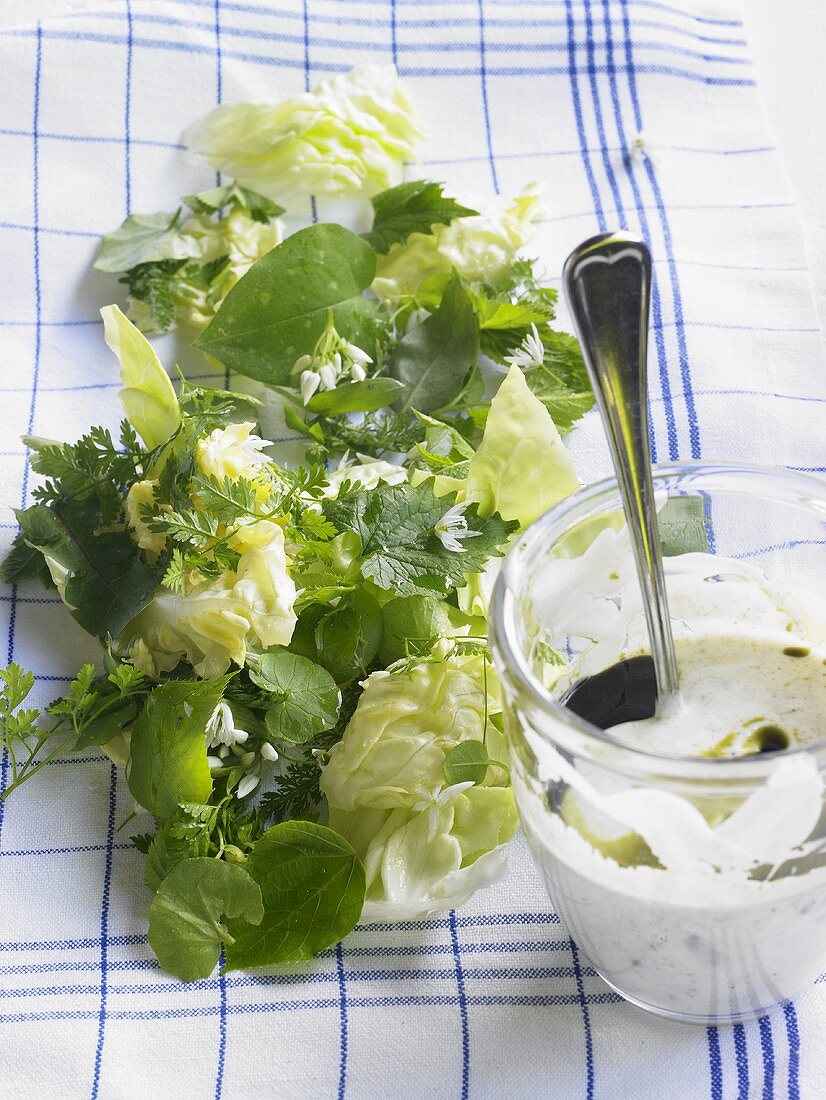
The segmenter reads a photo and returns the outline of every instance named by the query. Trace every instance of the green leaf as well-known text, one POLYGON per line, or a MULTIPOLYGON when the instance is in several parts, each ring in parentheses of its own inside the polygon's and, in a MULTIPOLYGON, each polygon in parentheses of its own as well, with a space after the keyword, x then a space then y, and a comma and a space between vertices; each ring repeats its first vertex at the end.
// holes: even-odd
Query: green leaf
POLYGON ((184 202, 197 214, 213 214, 225 207, 245 209, 252 219, 264 223, 284 213, 284 209, 263 195, 233 182, 228 185, 214 188, 192 195, 184 196, 184 202))
POLYGON ((178 826, 182 815, 180 809, 166 821, 153 838, 147 852, 147 858, 144 868, 145 881, 150 890, 157 891, 163 881, 176 866, 185 860, 207 856, 209 851, 209 833, 206 829, 194 830, 187 834, 178 835, 178 826))
POLYGON ((157 818, 164 819, 171 815, 181 802, 206 802, 212 792, 212 783, 207 758, 205 732, 207 723, 221 697, 228 678, 212 681, 170 681, 158 687, 149 695, 132 732, 127 778, 130 791, 139 803, 157 818))
POLYGON ((64 599, 77 622, 87 631, 103 640, 109 635, 115 637, 152 599, 158 586, 155 574, 141 558, 140 552, 126 531, 97 532, 97 514, 92 507, 53 503, 50 507, 40 504, 15 512, 27 545, 48 556, 69 571, 64 599))
POLYGON ((273 827, 257 842, 245 866, 250 875, 261 888, 265 915, 256 928, 231 920, 228 926, 234 939, 226 948, 226 969, 230 971, 245 967, 305 961, 347 934, 355 925, 361 913, 365 890, 364 870, 352 847, 332 829, 305 821, 288 821, 273 827))
POLYGON ((479 350, 479 323, 471 300, 458 275, 454 274, 447 286, 438 309, 397 343, 389 357, 388 372, 408 388, 398 407, 400 411, 414 409, 428 413, 447 405, 459 394, 468 371, 476 362, 479 350))
POLYGON ((451 625, 447 606, 435 597, 419 595, 392 598, 382 607, 383 631, 379 655, 383 665, 389 665, 400 659, 426 655, 438 639, 450 633, 451 625))
POLYGON ((228 525, 253 512, 255 508, 256 500, 254 487, 248 479, 241 477, 234 479, 227 476, 222 481, 216 477, 197 474, 192 479, 191 485, 197 496, 200 507, 208 511, 220 522, 228 525))
POLYGON ((462 541, 463 552, 446 550, 434 530, 454 501, 454 495, 436 497, 431 478, 417 486, 381 484, 372 490, 355 493, 325 504, 325 512, 341 530, 351 530, 360 536, 362 547, 362 574, 380 587, 401 595, 447 595, 451 589, 466 584, 465 575, 482 571, 489 557, 501 555, 501 548, 518 524, 505 521, 495 513, 481 517, 475 504, 467 506, 464 514, 468 529, 480 533, 462 541))
POLYGON ((331 316, 338 332, 346 339, 367 350, 375 340, 376 305, 361 297, 375 276, 375 254, 365 241, 337 224, 315 224, 297 232, 259 259, 228 294, 214 319, 196 341, 194 345, 237 372, 272 385, 288 385, 294 363, 303 354, 311 354, 331 316))
POLYGON ((699 496, 670 496, 665 504, 658 512, 658 524, 663 556, 676 556, 689 553, 709 553, 709 522, 705 516, 703 499, 699 496))
POLYGON ((378 650, 382 634, 382 615, 380 605, 369 592, 360 589, 341 599, 336 607, 321 617, 314 631, 314 641, 318 660, 330 673, 338 683, 344 683, 358 676, 364 676, 370 663, 378 650))
POLYGON ((104 745, 120 734, 137 716, 139 707, 137 701, 133 699, 126 699, 118 709, 110 710, 85 725, 74 746, 75 750, 97 745, 104 745))
POLYGON ((382 377, 347 383, 329 391, 317 392, 309 401, 307 407, 312 411, 325 416, 360 412, 367 413, 386 407, 394 402, 404 390, 404 384, 392 378, 382 377))
POLYGON ((250 680, 275 696, 265 714, 267 727, 272 735, 296 743, 302 743, 311 739, 319 733, 334 726, 337 720, 340 703, 340 693, 334 680, 326 670, 307 658, 283 649, 271 649, 264 654, 257 666, 249 668, 250 680))
POLYGON ((174 231, 177 227, 180 214, 179 210, 172 214, 162 212, 146 215, 129 215, 117 230, 103 237, 100 252, 94 264, 95 269, 109 273, 122 273, 140 264, 182 258, 173 250, 173 246, 182 239, 174 231))
POLYGON ((543 365, 525 371, 525 378, 531 390, 547 408, 560 432, 566 431, 593 406, 594 397, 579 345, 575 338, 565 333, 555 332, 544 325, 542 332, 545 355, 543 365))
POLYGON ((221 943, 234 944, 234 940, 221 918, 227 918, 234 928, 248 928, 261 922, 264 912, 260 888, 242 867, 214 859, 197 858, 181 861, 163 880, 149 909, 148 940, 163 969, 185 981, 209 977, 218 962, 221 943))
POLYGON ((422 180, 407 182, 379 193, 373 197, 374 219, 372 229, 363 236, 377 253, 387 253, 393 244, 405 242, 412 233, 431 235, 436 224, 448 224, 456 218, 479 215, 476 211, 460 204, 454 199, 443 195, 443 184, 422 180))
POLYGON ((480 740, 469 739, 462 741, 447 753, 443 767, 445 778, 450 785, 465 782, 479 784, 484 781, 488 766, 492 763, 489 757, 484 743, 480 740))
POLYGON ((153 324, 159 332, 168 331, 175 321, 175 303, 173 291, 178 273, 187 263, 187 259, 150 262, 137 265, 129 270, 119 281, 127 285, 130 298, 143 302, 149 310, 153 324))
POLYGON ((468 462, 473 457, 474 449, 454 427, 442 421, 434 419, 424 414, 416 412, 417 419, 425 425, 425 440, 416 444, 416 450, 423 465, 434 473, 462 478, 467 475, 468 462))

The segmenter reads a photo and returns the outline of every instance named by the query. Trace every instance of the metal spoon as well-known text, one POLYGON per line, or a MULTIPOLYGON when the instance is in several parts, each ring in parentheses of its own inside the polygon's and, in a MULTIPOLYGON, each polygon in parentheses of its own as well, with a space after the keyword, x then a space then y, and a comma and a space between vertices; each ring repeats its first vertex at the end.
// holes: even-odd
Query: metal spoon
POLYGON ((678 692, 679 681, 665 585, 651 469, 647 415, 647 344, 651 280, 651 255, 642 239, 625 232, 608 232, 585 241, 570 254, 563 268, 563 284, 605 428, 622 498, 644 605, 657 688, 658 710, 678 692))

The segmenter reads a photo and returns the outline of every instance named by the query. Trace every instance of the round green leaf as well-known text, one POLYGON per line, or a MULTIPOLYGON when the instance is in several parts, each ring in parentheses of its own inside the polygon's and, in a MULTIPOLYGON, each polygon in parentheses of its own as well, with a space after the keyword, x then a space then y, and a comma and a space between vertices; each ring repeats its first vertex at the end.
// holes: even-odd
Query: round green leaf
POLYGON ((260 887, 241 867, 211 858, 193 858, 178 863, 161 883, 149 910, 149 943, 163 969, 185 981, 209 977, 218 961, 222 942, 231 946, 234 942, 233 936, 222 922, 223 917, 232 918, 234 928, 247 928, 260 922, 264 914, 260 887))
POLYGON ((377 652, 381 641, 383 625, 382 612, 377 600, 367 591, 361 589, 342 598, 337 606, 320 619, 315 629, 314 638, 318 660, 340 684, 364 674, 377 652))
POLYGON ((260 887, 264 905, 264 917, 256 929, 244 922, 230 922, 230 930, 234 938, 226 950, 226 970, 307 960, 344 936, 353 928, 361 913, 365 890, 364 869, 353 849, 343 838, 329 828, 305 821, 289 821, 272 827, 256 844, 245 865, 246 869, 260 887))
POLYGON ((273 649, 264 654, 257 668, 249 670, 250 677, 259 686, 274 696, 265 714, 267 729, 273 736, 300 744, 335 725, 340 705, 340 692, 330 673, 313 661, 284 649, 273 649))
POLYGON ((470 782, 478 784, 483 782, 488 767, 492 762, 488 756, 484 743, 479 740, 465 740, 456 745, 445 757, 443 770, 448 783, 452 785, 457 783, 470 782))
POLYGON ((425 655, 429 652, 436 640, 450 632, 451 626, 447 606, 435 597, 415 595, 391 599, 382 609, 383 631, 379 655, 383 664, 388 665, 402 658, 425 655))

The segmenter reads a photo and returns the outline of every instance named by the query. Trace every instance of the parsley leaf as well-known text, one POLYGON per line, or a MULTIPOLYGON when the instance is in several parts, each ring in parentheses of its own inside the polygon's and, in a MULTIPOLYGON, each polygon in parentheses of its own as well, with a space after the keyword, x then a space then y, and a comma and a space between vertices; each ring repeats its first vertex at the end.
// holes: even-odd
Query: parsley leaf
POLYGON ((380 587, 402 595, 446 595, 451 589, 466 584, 465 575, 483 571, 489 557, 502 555, 501 548, 518 524, 502 520, 497 514, 482 517, 473 503, 464 512, 467 527, 479 534, 462 540, 462 553, 446 549, 434 530, 453 502, 453 496, 436 497, 431 479, 417 486, 406 484, 392 485, 382 484, 371 490, 346 495, 324 505, 326 513, 340 529, 353 531, 360 536, 362 548, 361 573, 380 587))
POLYGON ((100 252, 94 264, 95 269, 108 273, 121 273, 142 264, 180 258, 180 252, 172 251, 181 239, 175 231, 179 223, 181 212, 180 208, 173 214, 161 212, 147 215, 137 214, 128 216, 119 228, 103 237, 100 252))
POLYGON ((363 235, 372 248, 379 254, 387 253, 393 244, 405 242, 412 233, 431 235, 436 224, 448 224, 455 219, 478 215, 477 211, 459 204, 456 200, 443 195, 443 184, 421 180, 404 183, 375 195, 371 200, 375 212, 372 229, 363 235))
POLYGON ((184 200, 195 214, 213 214, 225 207, 246 210, 254 221, 265 223, 284 213, 284 209, 263 195, 233 182, 228 185, 211 189, 197 194, 185 196, 184 200))
POLYGON ((389 358, 388 372, 408 388, 398 404, 399 412, 414 409, 428 413, 450 404, 461 391, 464 380, 477 361, 479 349, 479 325, 472 301, 459 276, 454 274, 448 283, 438 309, 397 343, 389 358))

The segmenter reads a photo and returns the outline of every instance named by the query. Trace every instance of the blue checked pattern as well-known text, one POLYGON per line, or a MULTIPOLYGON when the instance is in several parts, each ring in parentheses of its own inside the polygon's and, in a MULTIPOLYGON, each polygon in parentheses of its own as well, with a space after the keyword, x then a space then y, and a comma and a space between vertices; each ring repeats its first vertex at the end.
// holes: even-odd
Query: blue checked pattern
MULTIPOLYGON (((217 102, 288 95, 359 62, 393 61, 408 80, 431 131, 421 171, 477 193, 515 192, 531 179, 544 181, 547 209, 534 246, 554 274, 571 246, 598 229, 619 225, 643 231, 655 255, 651 389, 652 446, 656 457, 758 460, 826 472, 823 365, 799 224, 764 123, 736 5, 722 0, 460 0, 281 0, 272 4, 209 0, 169 3, 122 0, 95 11, 0 33, 0 160, 3 182, 0 338, 4 450, 0 450, 0 538, 7 544, 16 529, 9 508, 27 503, 30 484, 21 433, 70 438, 93 421, 114 425, 119 415, 113 361, 102 342, 96 308, 118 294, 111 280, 89 271, 98 236, 131 212, 171 208, 179 195, 212 185, 213 174, 181 153, 181 129, 217 102), (646 152, 628 153, 641 131, 646 152)), ((366 925, 307 967, 221 976, 184 986, 159 971, 146 942, 142 859, 119 828, 132 809, 128 792, 104 758, 85 756, 58 760, 0 811, 0 1015, 5 1093, 15 1097, 357 1098, 420 1097, 819 1097, 824 1065, 822 983, 802 1000, 752 1024, 702 1031, 657 1022, 624 1003, 604 985, 559 925, 520 842, 514 845, 509 879, 455 913, 391 926, 366 925)), ((0 592, 4 656, 35 668, 44 702, 95 649, 51 598, 34 589, 0 592)), ((606 457, 593 419, 571 441, 584 473, 603 473, 606 457)), ((167 362, 188 357, 170 338, 161 350, 167 362)), ((304 217, 326 217, 323 198, 304 217)))

